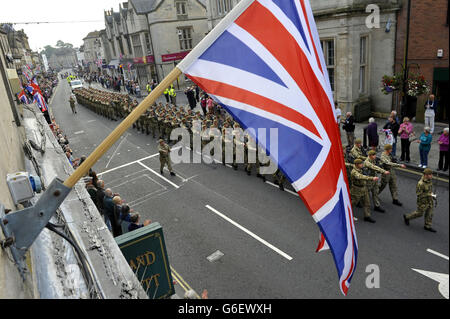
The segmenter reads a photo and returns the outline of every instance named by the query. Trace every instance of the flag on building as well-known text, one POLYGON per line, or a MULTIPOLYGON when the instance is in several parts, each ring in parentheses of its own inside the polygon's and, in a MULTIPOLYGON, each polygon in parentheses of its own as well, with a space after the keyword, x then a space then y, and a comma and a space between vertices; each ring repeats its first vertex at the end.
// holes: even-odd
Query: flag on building
MULTIPOLYGON (((226 109, 243 128, 278 128, 278 155, 276 159, 279 168, 289 180, 303 201, 319 228, 323 239, 321 250, 329 246, 337 269, 340 289, 346 296, 356 267, 358 249, 340 134, 336 124, 332 91, 317 29, 308 0, 242 0, 204 39, 177 67, 226 109)), ((268 141, 252 135, 269 153, 271 148, 268 141)))
POLYGON ((23 102, 22 103, 26 104, 30 104, 30 103, 26 94, 23 88, 22 89, 22 90, 18 95, 19 100, 23 102))
POLYGON ((36 102, 41 111, 44 112, 48 110, 47 104, 44 98, 41 93, 36 91, 33 96, 34 100, 34 102, 36 102))
POLYGON ((39 92, 42 96, 42 93, 37 80, 35 75, 30 82, 31 83, 29 83, 32 88, 33 88, 33 93, 32 93, 34 96, 35 92, 39 92))

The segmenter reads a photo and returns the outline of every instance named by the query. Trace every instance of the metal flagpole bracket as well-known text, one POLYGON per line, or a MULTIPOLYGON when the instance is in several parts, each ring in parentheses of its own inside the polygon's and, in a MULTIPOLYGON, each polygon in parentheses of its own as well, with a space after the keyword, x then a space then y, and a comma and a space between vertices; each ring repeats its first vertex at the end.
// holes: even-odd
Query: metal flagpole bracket
MULTIPOLYGON (((4 210, 0 209, 0 225, 3 231, 5 239, 2 243, 1 248, 9 247, 23 279, 26 271, 25 254, 59 207, 70 192, 71 188, 66 187, 61 180, 56 177, 38 200, 35 205, 22 210, 6 214, 4 210)), ((4 206, 0 205, 1 208, 4 206)))

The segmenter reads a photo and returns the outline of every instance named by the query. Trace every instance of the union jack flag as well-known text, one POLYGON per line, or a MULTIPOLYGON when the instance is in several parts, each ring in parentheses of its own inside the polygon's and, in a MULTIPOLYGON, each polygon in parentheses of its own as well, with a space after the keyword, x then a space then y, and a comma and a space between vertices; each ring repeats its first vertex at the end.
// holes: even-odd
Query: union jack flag
MULTIPOLYGON (((219 103, 245 128, 278 128, 278 147, 277 164, 296 190, 320 229, 322 239, 318 251, 330 247, 338 273, 340 289, 346 296, 356 267, 358 250, 341 140, 335 117, 332 93, 327 70, 315 21, 308 0, 242 0, 221 22, 177 67, 219 103)), ((270 153, 270 142, 252 136, 270 153)))
POLYGON ((34 100, 34 102, 36 102, 38 106, 41 110, 43 112, 47 111, 47 108, 48 110, 47 104, 44 98, 40 93, 36 91, 33 96, 34 100))
POLYGON ((22 87, 22 90, 18 95, 19 100, 23 102, 24 104, 28 104, 30 103, 27 96, 26 95, 24 90, 22 87))

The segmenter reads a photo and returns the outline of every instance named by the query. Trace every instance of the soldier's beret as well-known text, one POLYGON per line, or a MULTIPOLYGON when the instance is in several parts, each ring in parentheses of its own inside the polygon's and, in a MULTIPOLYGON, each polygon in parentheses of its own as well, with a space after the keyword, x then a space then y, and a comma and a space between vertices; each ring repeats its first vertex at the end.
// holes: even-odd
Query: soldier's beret
POLYGON ((384 146, 384 150, 392 150, 392 145, 391 144, 387 144, 384 146))
POLYGON ((371 149, 368 153, 369 156, 376 155, 376 151, 372 150, 371 149))
POLYGON ((427 168, 423 171, 424 176, 425 175, 429 175, 433 173, 431 169, 427 168))
POLYGON ((359 139, 357 139, 353 142, 356 144, 362 144, 362 141, 359 139))
POLYGON ((354 160, 354 164, 361 164, 364 162, 362 160, 358 158, 359 159, 354 160))

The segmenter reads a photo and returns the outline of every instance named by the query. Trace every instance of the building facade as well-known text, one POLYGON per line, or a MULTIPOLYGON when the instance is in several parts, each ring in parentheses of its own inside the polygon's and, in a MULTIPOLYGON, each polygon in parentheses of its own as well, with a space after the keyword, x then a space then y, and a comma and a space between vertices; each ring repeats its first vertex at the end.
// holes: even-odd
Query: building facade
MULTIPOLYGON (((396 39, 396 17, 401 5, 400 0, 391 0, 387 1, 375 0, 316 0, 310 1, 320 37, 335 102, 343 112, 349 111, 358 114, 357 118, 366 119, 372 114, 384 114, 389 113, 392 107, 392 97, 384 95, 381 90, 381 80, 384 74, 393 74, 396 39)), ((207 0, 208 26, 210 30, 217 25, 220 21, 239 1, 235 0, 207 0)))
POLYGON ((91 72, 97 72, 101 73, 102 71, 103 58, 105 55, 103 49, 101 37, 101 31, 92 31, 83 39, 84 53, 85 68, 91 72))
MULTIPOLYGON (((447 0, 404 0, 403 5, 398 17, 398 30, 396 48, 395 66, 396 72, 401 72, 404 64, 408 5, 408 1, 411 1, 409 41, 408 52, 408 64, 410 74, 420 74, 424 76, 430 88, 430 92, 436 96, 439 104, 436 116, 436 121, 449 122, 449 116, 448 110, 449 102, 449 25, 449 3, 447 0)), ((416 107, 416 121, 424 122, 424 105, 427 99, 427 95, 418 96, 416 107)), ((400 110, 400 104, 401 96, 397 93, 394 97, 395 107, 400 110)))
MULTIPOLYGON (((110 47, 111 58, 107 65, 117 75, 122 75, 126 79, 136 80, 140 83, 141 87, 152 81, 160 82, 173 68, 208 32, 205 0, 131 0, 120 4, 118 13, 111 10, 105 11, 106 37, 110 47)), ((177 83, 182 84, 183 80, 177 83)))

